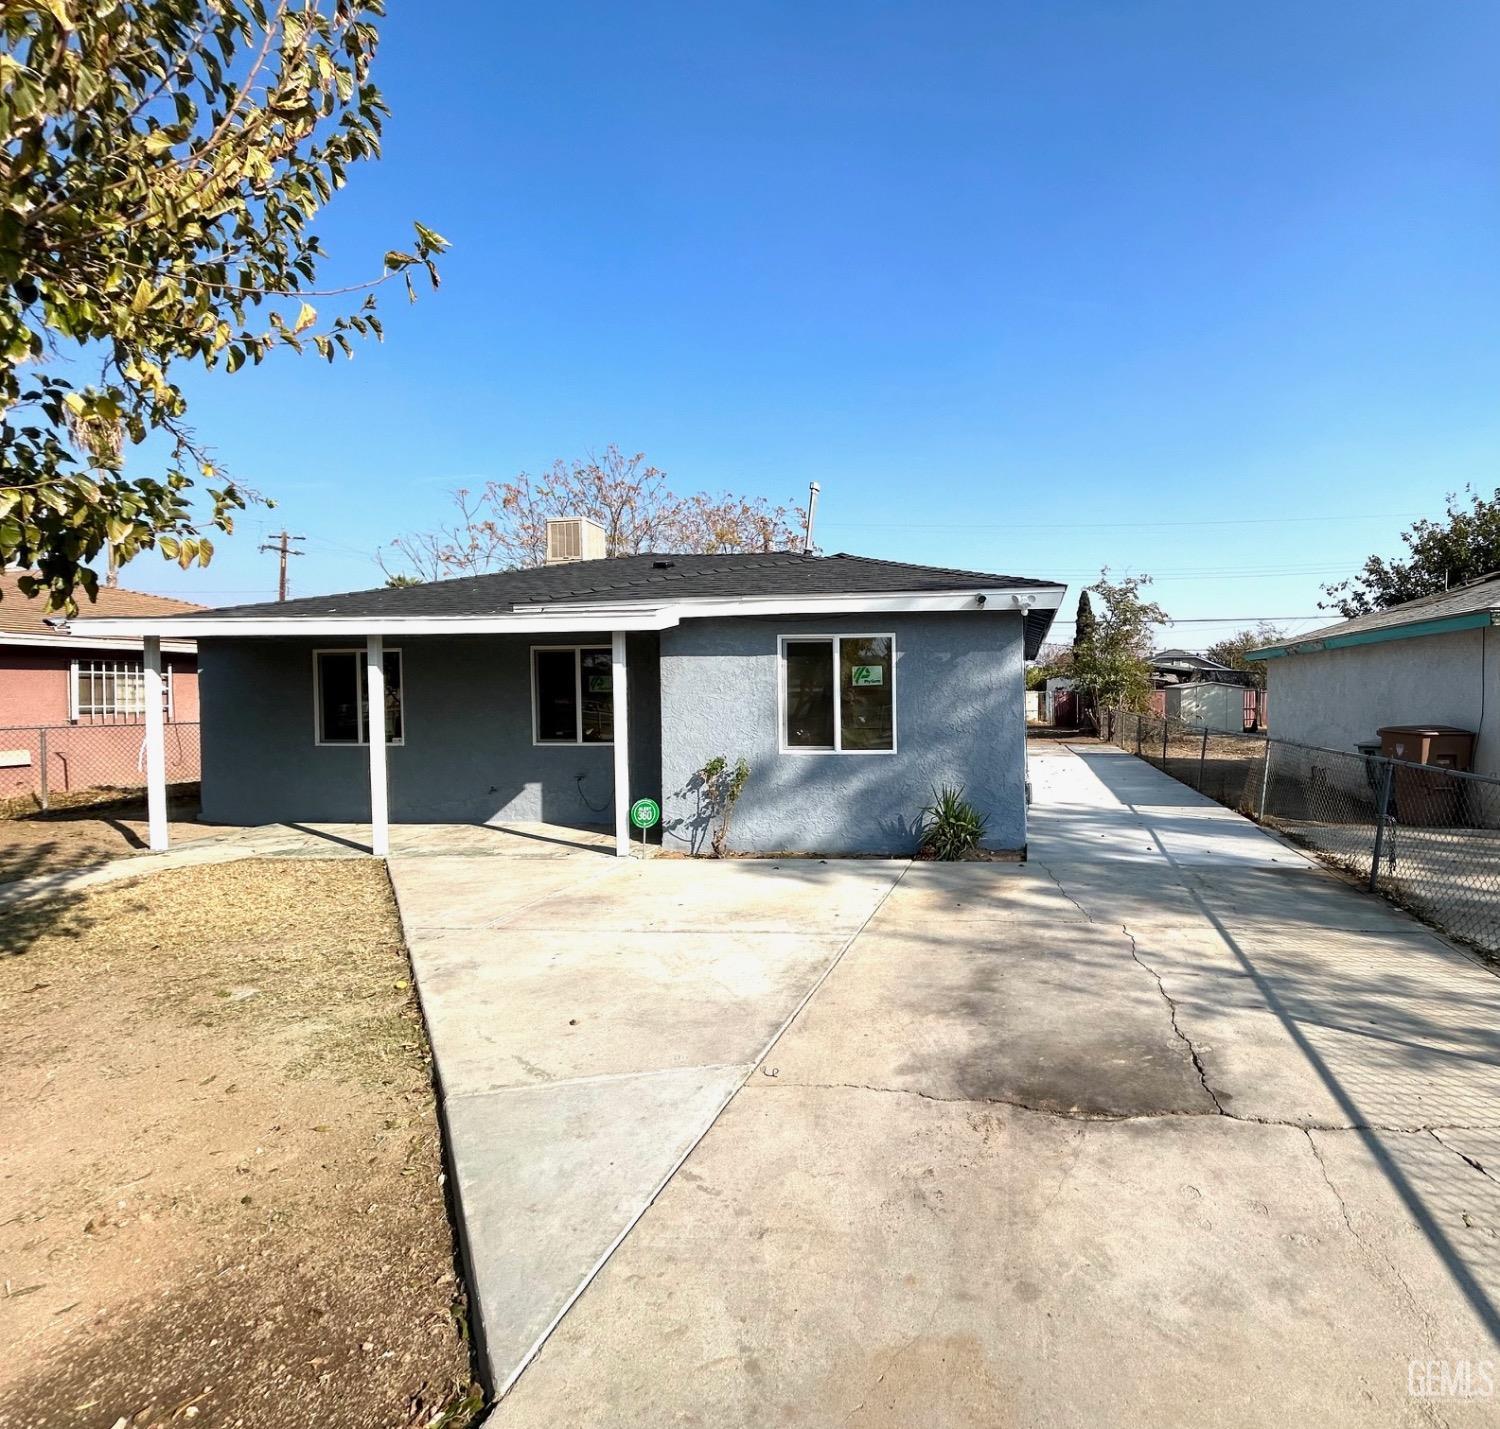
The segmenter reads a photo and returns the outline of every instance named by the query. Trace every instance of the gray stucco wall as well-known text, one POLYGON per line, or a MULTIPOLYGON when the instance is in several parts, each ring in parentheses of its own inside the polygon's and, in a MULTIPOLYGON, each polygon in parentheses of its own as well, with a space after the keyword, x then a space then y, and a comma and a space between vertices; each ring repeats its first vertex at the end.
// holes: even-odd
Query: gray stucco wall
POLYGON ((1272 737, 1341 750, 1352 750, 1358 742, 1374 739, 1380 726, 1426 722, 1447 724, 1477 731, 1476 771, 1500 775, 1500 671, 1496 667, 1500 651, 1488 652, 1488 627, 1279 658, 1268 661, 1268 721, 1272 737))
POLYGON ((705 835, 693 774, 716 754, 747 759, 753 774, 733 817, 731 847, 750 852, 907 853, 915 847, 918 813, 937 785, 963 784, 973 802, 989 815, 988 846, 1014 850, 1025 847, 1025 738, 1022 616, 998 612, 910 616, 856 616, 815 621, 777 618, 685 622, 661 636, 663 839, 667 848, 692 849, 705 835), (897 751, 893 754, 780 751, 777 636, 797 634, 895 634, 897 751))
MULTIPOLYGON (((405 822, 545 821, 577 826, 613 823, 612 747, 606 746, 533 746, 529 651, 533 644, 609 643, 608 633, 582 632, 535 639, 514 636, 412 637, 388 642, 402 651, 405 743, 388 749, 390 817, 405 822)), ((199 642, 204 818, 216 822, 251 824, 285 821, 364 822, 369 816, 367 748, 315 744, 312 651, 341 645, 331 640, 211 640, 199 642)), ((632 794, 659 796, 660 745, 656 636, 629 636, 632 794)))

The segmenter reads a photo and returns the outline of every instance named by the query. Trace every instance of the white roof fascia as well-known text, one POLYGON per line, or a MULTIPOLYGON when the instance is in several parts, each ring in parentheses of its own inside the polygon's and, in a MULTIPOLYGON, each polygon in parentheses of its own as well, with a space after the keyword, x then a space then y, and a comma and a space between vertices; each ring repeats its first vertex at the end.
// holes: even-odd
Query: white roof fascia
MULTIPOLYGON (((845 612, 866 613, 933 612, 984 610, 995 613, 1059 608, 1067 587, 1053 587, 995 588, 939 592, 885 593, 839 593, 827 595, 774 595, 730 598, 700 597, 675 601, 672 608, 680 619, 722 618, 740 616, 818 614, 845 612)), ((603 618, 631 608, 628 603, 518 605, 517 612, 582 615, 603 618)))
POLYGON ((349 638, 374 634, 393 637, 425 635, 531 634, 607 628, 626 631, 659 630, 677 624, 675 609, 636 606, 610 616, 606 627, 594 611, 571 609, 542 614, 533 613, 491 616, 407 617, 331 616, 216 618, 209 614, 158 620, 135 618, 104 618, 74 622, 76 628, 92 634, 136 637, 169 634, 196 639, 220 637, 294 637, 349 638))
MULTIPOLYGON (((111 638, 80 636, 69 634, 47 635, 0 631, 0 645, 65 649, 98 649, 140 651, 140 638, 111 638)), ((172 653, 195 653, 195 645, 192 641, 174 640, 163 640, 162 650, 172 653)))

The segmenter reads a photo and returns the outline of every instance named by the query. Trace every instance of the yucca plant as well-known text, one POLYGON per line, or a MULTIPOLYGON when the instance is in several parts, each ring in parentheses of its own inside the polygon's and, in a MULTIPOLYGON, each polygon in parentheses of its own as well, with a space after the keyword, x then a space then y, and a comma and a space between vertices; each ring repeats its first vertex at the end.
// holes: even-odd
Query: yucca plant
POLYGON ((920 842, 922 852, 940 861, 956 861, 978 846, 987 829, 987 817, 965 798, 965 790, 960 786, 946 786, 933 790, 933 802, 922 809, 923 821, 920 842))

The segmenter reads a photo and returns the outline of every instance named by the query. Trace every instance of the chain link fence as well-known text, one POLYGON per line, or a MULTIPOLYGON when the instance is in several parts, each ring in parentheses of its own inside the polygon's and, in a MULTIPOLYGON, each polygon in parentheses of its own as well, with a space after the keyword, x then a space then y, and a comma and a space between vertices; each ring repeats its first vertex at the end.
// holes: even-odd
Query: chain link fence
MULTIPOLYGON (((143 722, 0 727, 0 816, 103 800, 113 796, 145 789, 145 728, 143 722)), ((165 729, 166 772, 168 785, 195 784, 200 776, 198 723, 169 721, 165 729)))
POLYGON ((1116 711, 1113 715, 1114 742, 1206 796, 1275 830, 1455 937, 1492 954, 1500 954, 1500 780, 1372 755, 1306 746, 1257 734, 1231 735, 1156 715, 1116 711))

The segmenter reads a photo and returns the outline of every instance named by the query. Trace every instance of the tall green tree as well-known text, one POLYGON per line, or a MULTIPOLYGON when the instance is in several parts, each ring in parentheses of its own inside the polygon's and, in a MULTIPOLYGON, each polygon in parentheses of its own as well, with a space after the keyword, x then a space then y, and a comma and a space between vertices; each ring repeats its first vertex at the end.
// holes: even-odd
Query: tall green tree
POLYGON ((1148 575, 1130 576, 1111 582, 1107 567, 1089 589, 1100 597, 1103 607, 1086 642, 1075 650, 1070 673, 1077 689, 1089 696, 1098 710, 1145 709, 1151 690, 1151 662, 1154 628, 1170 619, 1160 605, 1146 600, 1140 592, 1152 582, 1148 575))
POLYGON ((1090 596, 1089 589, 1085 588, 1080 593, 1077 604, 1073 647, 1075 651, 1087 644, 1093 638, 1097 623, 1090 596))
POLYGON ((1400 536, 1409 554, 1404 558, 1368 557, 1357 576, 1323 588, 1328 600, 1319 603, 1322 609, 1333 609, 1350 618, 1449 589, 1500 570, 1500 487, 1487 499, 1469 486, 1462 496, 1450 492, 1446 498, 1445 515, 1442 520, 1418 520, 1400 536))
POLYGON ((418 224, 410 249, 387 252, 381 275, 354 287, 316 288, 323 249, 310 224, 359 162, 377 156, 386 107, 371 79, 382 0, 4 0, 0 5, 0 563, 26 567, 22 588, 70 611, 79 585, 92 598, 98 582, 88 564, 110 547, 118 564, 153 546, 185 566, 211 557, 210 529, 229 530, 248 493, 219 471, 191 426, 177 371, 184 362, 231 374, 278 351, 352 354, 351 339, 382 334, 373 290, 386 281, 424 268, 435 286, 442 237, 418 224), (126 472, 125 451, 155 434, 166 437, 171 458, 140 473, 126 472), (336 299, 337 314, 322 320, 313 299, 336 299))

